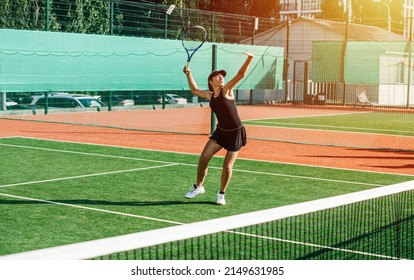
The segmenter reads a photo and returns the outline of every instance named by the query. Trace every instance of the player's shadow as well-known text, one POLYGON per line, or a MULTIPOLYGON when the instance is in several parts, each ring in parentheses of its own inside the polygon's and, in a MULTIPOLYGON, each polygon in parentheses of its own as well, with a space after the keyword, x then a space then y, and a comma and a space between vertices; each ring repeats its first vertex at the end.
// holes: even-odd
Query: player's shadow
POLYGON ((336 155, 311 155, 305 156, 311 158, 329 158, 341 160, 346 159, 352 160, 353 159, 368 159, 372 160, 372 164, 363 164, 363 166, 379 168, 396 169, 409 169, 414 168, 414 164, 410 163, 402 164, 407 161, 413 162, 414 158, 414 151, 396 150, 389 150, 367 149, 348 149, 354 151, 361 151, 366 154, 352 155, 344 155, 340 154, 336 155), (380 160, 391 160, 398 161, 396 165, 384 164, 379 163, 380 160), (400 163, 400 165, 397 164, 400 163))
POLYGON ((196 204, 207 204, 205 205, 213 204, 215 205, 216 203, 208 201, 199 201, 195 200, 187 201, 182 201, 178 200, 174 201, 118 201, 96 200, 85 199, 65 200, 51 200, 47 201, 35 200, 8 200, 10 199, 4 200, 0 199, 0 205, 27 205, 46 204, 50 204, 57 203, 55 204, 76 205, 93 205, 116 206, 164 206, 173 205, 196 204))

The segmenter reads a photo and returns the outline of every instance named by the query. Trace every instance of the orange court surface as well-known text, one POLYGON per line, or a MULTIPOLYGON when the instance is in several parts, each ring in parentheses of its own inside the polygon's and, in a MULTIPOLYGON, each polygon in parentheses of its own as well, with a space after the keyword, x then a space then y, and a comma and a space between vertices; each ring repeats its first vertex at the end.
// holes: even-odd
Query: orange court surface
MULTIPOLYGON (((59 113, 13 116, 5 118, 0 118, 0 137, 12 137, 16 136, 117 146, 197 154, 201 152, 208 138, 210 122, 210 108, 187 108, 160 110, 142 110, 99 112, 90 112, 63 114, 59 113)), ((344 132, 282 128, 273 128, 246 126, 248 137, 248 144, 240 151, 239 158, 318 166, 410 175, 414 175, 414 138, 361 133, 358 137, 347 137, 349 133, 344 132), (267 140, 270 133, 278 135, 277 140, 267 140)), ((243 120, 247 119, 275 117, 274 108, 266 107, 253 111, 241 105, 238 109, 243 120)), ((343 109, 324 110, 295 108, 295 114, 310 116, 320 114, 327 114, 344 113, 343 109)), ((285 108, 277 110, 277 117, 285 117, 292 116, 292 112, 285 108)), ((222 151, 218 155, 225 155, 222 151)))

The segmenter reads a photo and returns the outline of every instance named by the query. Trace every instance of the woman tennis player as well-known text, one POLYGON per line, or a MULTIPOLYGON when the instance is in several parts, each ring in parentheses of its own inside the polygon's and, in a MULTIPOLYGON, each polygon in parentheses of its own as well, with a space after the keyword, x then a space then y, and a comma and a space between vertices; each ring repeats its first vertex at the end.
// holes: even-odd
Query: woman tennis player
POLYGON ((245 76, 248 70, 250 64, 254 56, 250 53, 244 52, 247 56, 246 60, 235 77, 226 84, 224 79, 227 73, 223 70, 213 71, 208 78, 208 91, 199 89, 189 69, 186 65, 183 70, 186 75, 190 89, 193 94, 210 101, 210 106, 212 110, 216 115, 218 120, 218 124, 216 129, 207 142, 200 156, 197 171, 197 179, 191 190, 184 196, 187 198, 193 198, 205 192, 204 183, 207 173, 209 162, 213 156, 223 148, 227 151, 224 160, 219 191, 217 195, 217 204, 221 205, 225 205, 225 193, 232 175, 232 169, 241 147, 247 144, 246 136, 246 132, 238 113, 233 89, 245 76))

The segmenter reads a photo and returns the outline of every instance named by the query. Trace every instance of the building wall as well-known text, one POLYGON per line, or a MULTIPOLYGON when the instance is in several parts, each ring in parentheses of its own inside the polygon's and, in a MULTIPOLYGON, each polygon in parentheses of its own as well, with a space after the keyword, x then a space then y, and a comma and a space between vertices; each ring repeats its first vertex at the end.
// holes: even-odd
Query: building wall
POLYGON ((296 18, 302 16, 313 18, 321 13, 320 7, 323 0, 280 0, 281 10, 280 14, 280 18, 283 22, 289 19, 296 18))
POLYGON ((316 25, 309 21, 305 20, 294 20, 289 26, 289 45, 286 44, 288 31, 286 26, 276 32, 270 32, 266 35, 261 35, 256 38, 256 43, 260 45, 262 40, 266 42, 266 45, 282 47, 285 49, 285 55, 289 64, 288 73, 288 79, 293 79, 294 71, 294 65, 295 61, 307 61, 311 67, 312 53, 312 43, 315 41, 342 41, 343 39, 340 35, 318 25, 316 25))

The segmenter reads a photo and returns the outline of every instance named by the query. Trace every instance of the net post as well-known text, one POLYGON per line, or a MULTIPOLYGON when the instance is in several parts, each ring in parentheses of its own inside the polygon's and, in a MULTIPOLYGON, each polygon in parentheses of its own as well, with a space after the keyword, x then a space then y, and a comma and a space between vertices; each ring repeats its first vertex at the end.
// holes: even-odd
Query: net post
MULTIPOLYGON (((214 44, 212 46, 212 71, 215 71, 217 67, 217 46, 218 45, 214 44)), ((214 132, 216 125, 216 117, 214 113, 215 112, 211 112, 211 123, 210 132, 211 134, 214 132)))

